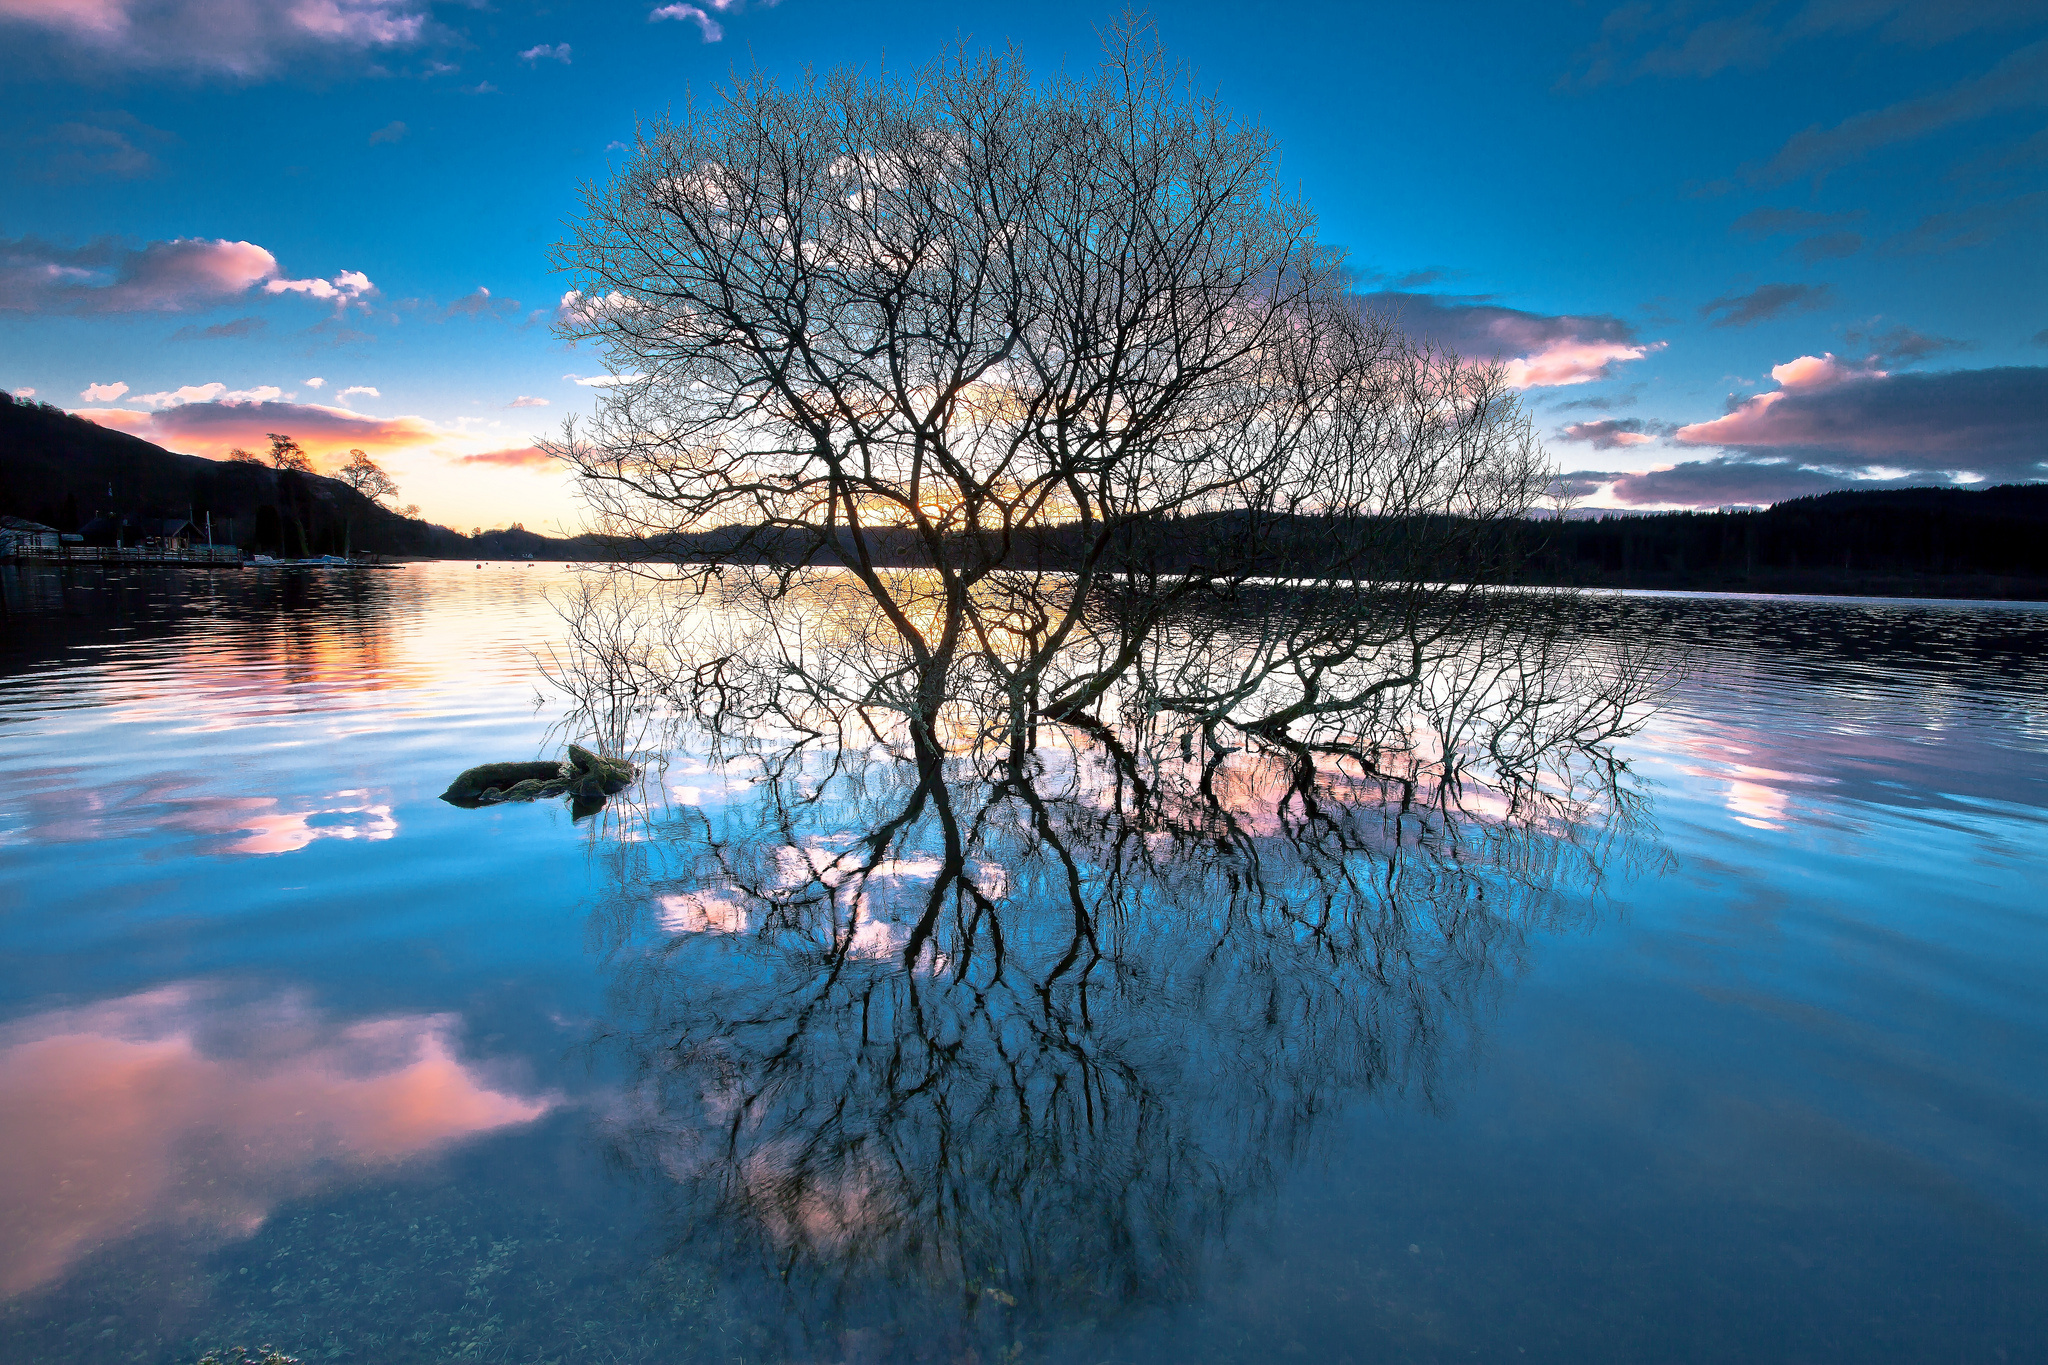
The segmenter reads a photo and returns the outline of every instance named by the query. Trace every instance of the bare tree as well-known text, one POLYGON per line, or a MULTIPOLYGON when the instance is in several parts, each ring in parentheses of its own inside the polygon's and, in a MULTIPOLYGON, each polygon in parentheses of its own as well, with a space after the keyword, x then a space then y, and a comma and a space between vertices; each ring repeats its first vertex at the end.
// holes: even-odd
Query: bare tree
POLYGON ((235 447, 229 451, 229 462, 259 465, 263 464, 262 458, 245 448, 235 447))
POLYGON ((288 435, 277 433, 265 433, 270 443, 269 460, 274 468, 302 473, 312 473, 310 459, 296 440, 288 435))
MULTIPOLYGON (((350 459, 337 473, 336 477, 380 507, 386 499, 395 498, 400 490, 394 480, 361 449, 350 449, 350 459)), ((352 554, 353 513, 345 519, 345 554, 352 554)))
POLYGON ((350 449, 350 460, 337 471, 336 477, 380 507, 385 500, 395 498, 400 489, 394 480, 361 449, 350 449))
MULTIPOLYGON (((591 421, 553 442, 614 545, 658 557, 760 627, 748 641, 718 641, 720 668, 753 665, 759 682, 814 702, 896 712, 922 761, 936 761, 946 729, 993 724, 1020 750, 1041 720, 1086 724, 1107 705, 1141 709, 1145 653, 1171 624, 1259 579, 1280 577, 1321 596, 1241 665, 1225 691, 1166 699, 1206 725, 1287 727, 1381 688, 1410 684, 1440 608, 1493 575, 1508 548, 1501 533, 1543 487, 1543 456, 1500 371, 1414 345, 1343 293, 1336 258, 1315 243, 1310 213, 1279 187, 1271 138, 1200 96, 1140 27, 1113 32, 1098 77, 1034 83, 1015 58, 961 51, 906 81, 840 73, 787 90, 757 74, 722 92, 712 107, 646 126, 626 170, 587 192, 587 214, 557 254, 578 285, 564 312, 567 337, 601 346, 618 377, 591 421), (1355 627, 1363 612, 1378 624, 1363 648, 1355 627)), ((707 655, 676 676, 699 680, 707 655)))

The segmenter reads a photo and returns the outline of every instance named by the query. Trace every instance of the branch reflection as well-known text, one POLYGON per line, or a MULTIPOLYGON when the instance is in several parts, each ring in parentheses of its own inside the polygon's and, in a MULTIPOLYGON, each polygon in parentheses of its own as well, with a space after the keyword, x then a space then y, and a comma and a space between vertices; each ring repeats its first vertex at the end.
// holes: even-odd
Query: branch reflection
MULTIPOLYGON (((677 1241, 780 1284, 800 1334, 827 1335, 856 1324, 905 1339, 943 1327, 947 1351, 1036 1322, 1083 1320, 1194 1292, 1209 1244, 1307 1153, 1323 1119, 1370 1097, 1432 1104, 1479 1044, 1480 1024, 1521 968, 1532 936, 1586 924, 1616 861, 1647 857, 1641 801, 1610 745, 1640 722, 1665 677, 1653 662, 1574 639, 1553 604, 1531 601, 1384 643, 1424 663, 1411 681, 1272 723, 1277 706, 1250 701, 1245 659, 1285 631, 1248 608, 1156 625, 1112 720, 1074 713, 1014 744, 1005 725, 935 727, 953 742, 936 754, 857 706, 750 714, 748 735, 716 708, 675 709, 721 757, 725 786, 677 786, 706 804, 646 811, 644 836, 613 843, 617 891, 599 921, 618 968, 604 1045, 624 1055, 634 1081, 611 1130, 619 1162, 658 1191, 677 1241)), ((603 660, 636 659, 639 673, 584 664, 585 727, 648 725, 657 672, 615 636, 603 660)))

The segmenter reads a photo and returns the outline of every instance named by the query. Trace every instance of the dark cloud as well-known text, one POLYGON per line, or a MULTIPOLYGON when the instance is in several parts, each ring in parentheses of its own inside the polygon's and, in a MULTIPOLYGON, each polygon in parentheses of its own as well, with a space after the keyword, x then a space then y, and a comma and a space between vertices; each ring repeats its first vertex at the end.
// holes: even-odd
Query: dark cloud
POLYGON ((1690 0, 1672 0, 1662 5, 1635 0, 1611 11, 1602 26, 1601 37, 1578 58, 1578 71, 1564 82, 1594 85, 1613 80, 1657 76, 1707 77, 1729 69, 1762 69, 1789 47, 1804 41, 1872 31, 1879 41, 1927 46, 1979 31, 2003 31, 2038 24, 2044 16, 2041 0, 1825 0, 1816 3, 1746 6, 1733 13, 1717 13, 1690 0))
POLYGON ((1576 411, 1606 411, 1635 406, 1638 401, 1637 393, 1632 390, 1608 395, 1600 395, 1564 401, 1555 401, 1549 404, 1550 409, 1557 412, 1576 411))
POLYGON ((486 287, 480 286, 472 292, 455 300, 448 305, 443 316, 452 318, 456 316, 502 318, 516 314, 521 306, 518 300, 507 298, 494 298, 486 287))
POLYGON ((1937 92, 1859 114, 1827 129, 1815 124, 1793 136, 1768 163, 1749 172, 1752 181, 1775 184, 1843 166, 1874 150, 2004 110, 2048 103, 2048 41, 2043 39, 2012 52, 1985 73, 1937 92))
POLYGON ((1945 252, 1981 245, 2003 235, 2048 202, 2048 192, 2035 192, 2004 200, 1978 205, 1965 209, 1927 215, 1912 228, 1887 240, 1880 249, 1888 256, 1945 252))
POLYGON ((1702 317, 1711 318, 1714 327, 1744 326, 1772 319, 1790 311, 1806 312, 1822 307, 1831 301, 1832 293, 1829 286, 1791 283, 1769 283, 1761 285, 1745 294, 1723 296, 1701 306, 1698 311, 1702 317))
POLYGON ((1862 248, 1864 240, 1860 234, 1847 231, 1836 231, 1810 238, 1796 244, 1791 251, 1804 264, 1811 265, 1824 260, 1845 258, 1854 254, 1862 248))
POLYGON ((28 142, 28 159, 37 178, 62 184, 106 179, 129 180, 153 177, 162 170, 157 154, 180 141, 174 134, 151 126, 122 111, 86 115, 82 120, 59 123, 28 142))
POLYGON ((1804 468, 1795 463, 1733 456, 1683 463, 1668 469, 1620 475, 1611 482, 1614 499, 1629 505, 1675 504, 1683 506, 1710 507, 1734 504, 1765 504, 1847 488, 1885 486, 1877 483, 1854 480, 1829 472, 1804 468))
POLYGON ((1576 499, 1590 496, 1612 481, 1625 476, 1621 472, 1581 470, 1560 474, 1554 477, 1546 488, 1543 496, 1553 499, 1562 497, 1576 499))
POLYGON ((2048 477, 2048 367, 2004 367, 1927 373, 1871 374, 1784 388, 1749 399, 1728 416, 1679 429, 1675 439, 1690 444, 1719 446, 1752 459, 1782 459, 1841 473, 1875 470, 1968 470, 1999 481, 2024 481, 2048 477))
POLYGON ((2048 347, 2048 329, 2044 329, 2037 333, 2030 339, 2033 345, 2048 347))
POLYGON ((1753 210, 1732 222, 1729 230, 1757 241, 1774 236, 1798 234, 1838 226, 1861 219, 1865 215, 1861 210, 1845 213, 1823 213, 1797 208, 1766 207, 1753 210))
POLYGON ((1562 340, 1633 342, 1636 336, 1627 322, 1611 315, 1544 315, 1492 304, 1473 296, 1436 295, 1383 290, 1353 295, 1366 307, 1396 318, 1409 335, 1451 346, 1467 355, 1508 357, 1530 354, 1562 340))
POLYGON ((1360 306, 1388 316, 1408 335, 1474 359, 1509 361, 1510 380, 1520 386, 1570 384, 1608 378, 1613 364, 1642 357, 1662 344, 1639 342, 1630 324, 1612 315, 1545 315, 1489 303, 1483 297, 1423 294, 1388 289, 1352 295, 1360 306))
POLYGON ((247 316, 198 329, 189 325, 180 328, 172 334, 171 340, 178 341, 203 340, 232 338, 252 335, 267 327, 267 320, 252 316, 247 316))
POLYGON ((1602 450, 1626 448, 1648 443, 1658 436, 1670 435, 1677 429, 1674 425, 1650 419, 1634 418, 1623 419, 1603 418, 1598 420, 1568 424, 1557 433, 1560 439, 1570 442, 1590 444, 1593 448, 1602 450))
POLYGON ((1874 361, 1887 365, 1912 364, 1942 352, 1971 349, 1972 342, 1921 333, 1903 325, 1896 325, 1884 331, 1877 331, 1874 319, 1871 323, 1846 329, 1845 338, 1851 346, 1867 350, 1874 361))

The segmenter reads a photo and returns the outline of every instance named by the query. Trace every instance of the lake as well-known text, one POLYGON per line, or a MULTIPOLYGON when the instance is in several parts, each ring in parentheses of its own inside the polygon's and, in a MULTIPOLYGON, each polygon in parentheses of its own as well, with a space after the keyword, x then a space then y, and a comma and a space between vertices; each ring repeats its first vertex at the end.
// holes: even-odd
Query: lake
POLYGON ((534 663, 559 636, 563 566, 465 563, 335 571, 0 570, 0 1358, 44 1362, 190 1362, 213 1348, 267 1345, 309 1361, 892 1362, 2035 1360, 2048 1329, 2048 608, 2022 605, 1634 595, 1591 599, 1586 629, 1626 632, 1690 662, 1655 718, 1620 746, 1635 797, 1594 826, 1454 835, 1367 807, 1337 853, 1286 840, 1268 811, 1234 835, 1259 865, 1209 858, 1200 840, 1115 842, 1087 823, 1091 797, 1017 820, 973 873, 997 915, 922 945, 913 922, 927 860, 900 854, 868 880, 844 939, 816 941, 720 886, 823 887, 898 795, 886 768, 797 776, 802 808, 761 824, 762 765, 670 752, 635 790, 580 821, 560 802, 457 808, 438 796, 470 764, 556 752, 562 707, 534 663), (1082 929, 1036 908, 1071 874, 1075 905, 1115 907, 1082 929), (1087 853, 1063 866, 1045 853, 1053 822, 1087 853), (1370 923, 1305 912, 1373 903, 1370 923))

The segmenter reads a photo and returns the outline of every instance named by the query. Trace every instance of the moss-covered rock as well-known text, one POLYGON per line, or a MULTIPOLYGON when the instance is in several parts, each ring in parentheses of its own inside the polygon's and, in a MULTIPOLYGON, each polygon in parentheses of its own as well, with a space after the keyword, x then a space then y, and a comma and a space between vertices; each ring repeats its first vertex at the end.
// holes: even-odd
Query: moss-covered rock
POLYGON ((604 757, 571 743, 566 762, 541 761, 485 764, 463 771, 442 795, 443 800, 466 808, 568 795, 578 818, 603 806, 605 799, 628 786, 637 773, 632 764, 620 759, 604 757))
POLYGON ((630 784, 635 774, 633 766, 623 760, 600 756, 572 743, 568 748, 568 757, 564 775, 573 783, 594 785, 605 795, 613 794, 630 784))
POLYGON ((563 765, 553 761, 532 761, 482 764, 466 770, 459 775, 442 795, 442 799, 456 805, 475 805, 481 803, 485 793, 492 789, 504 790, 530 779, 543 783, 563 777, 563 765))

